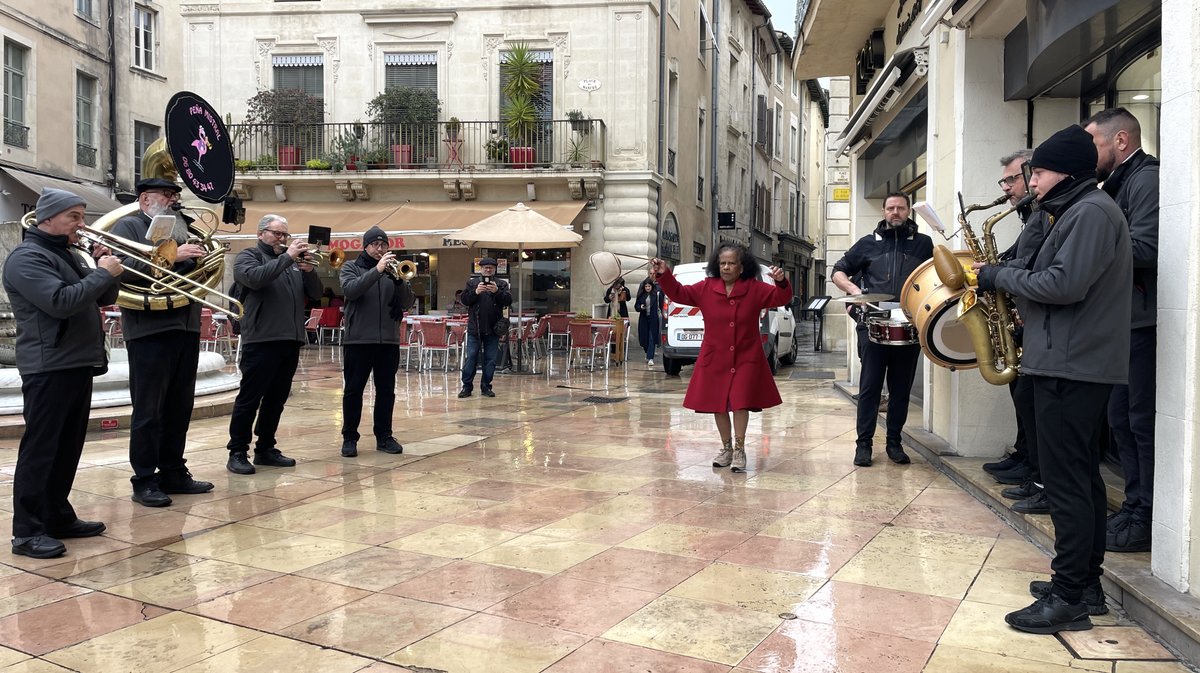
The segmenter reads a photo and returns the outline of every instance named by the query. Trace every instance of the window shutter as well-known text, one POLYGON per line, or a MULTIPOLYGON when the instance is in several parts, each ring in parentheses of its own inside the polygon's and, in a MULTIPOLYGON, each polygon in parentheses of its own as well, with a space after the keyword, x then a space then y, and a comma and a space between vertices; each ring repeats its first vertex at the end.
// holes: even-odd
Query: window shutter
POLYGON ((756 143, 761 145, 765 144, 767 135, 767 116, 766 97, 763 95, 758 95, 756 109, 756 143))

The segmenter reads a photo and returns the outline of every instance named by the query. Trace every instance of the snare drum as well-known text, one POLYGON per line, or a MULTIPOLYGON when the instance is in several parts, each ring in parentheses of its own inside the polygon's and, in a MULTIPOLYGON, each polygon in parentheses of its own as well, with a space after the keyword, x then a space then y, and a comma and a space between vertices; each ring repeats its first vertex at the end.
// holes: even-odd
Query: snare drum
MULTIPOLYGON (((901 305, 915 326, 924 354, 936 365, 953 370, 973 368, 978 365, 969 332, 957 319, 958 301, 964 290, 952 291, 941 282, 931 259, 918 266, 905 282, 901 295, 901 305)), ((961 262, 971 262, 970 251, 955 251, 955 255, 961 262)))
POLYGON ((917 328, 911 323, 905 320, 893 319, 889 314, 885 313, 880 315, 869 315, 866 320, 868 339, 873 343, 884 345, 913 345, 919 343, 917 328))

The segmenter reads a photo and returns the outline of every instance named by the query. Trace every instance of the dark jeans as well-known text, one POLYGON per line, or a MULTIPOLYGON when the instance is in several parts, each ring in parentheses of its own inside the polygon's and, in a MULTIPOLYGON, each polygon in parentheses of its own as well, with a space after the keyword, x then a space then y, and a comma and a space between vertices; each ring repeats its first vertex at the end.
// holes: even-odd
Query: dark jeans
MULTIPOLYGON (((468 391, 473 390, 475 373, 477 368, 480 350, 480 338, 478 334, 468 332, 467 337, 465 359, 461 373, 462 389, 468 391)), ((483 351, 483 357, 481 383, 481 390, 491 390, 493 377, 496 365, 499 341, 499 337, 492 335, 484 335, 482 339, 483 351)))
POLYGON ((656 348, 660 339, 660 333, 657 315, 646 316, 644 314, 640 316, 638 329, 639 333, 639 341, 647 356, 647 360, 652 360, 655 354, 656 348))
POLYGON ((1037 435, 1037 425, 1034 400, 1033 383, 1028 377, 1020 376, 1009 385, 1016 414, 1018 432, 1018 436, 1014 446, 1014 456, 1027 462, 1032 469, 1030 479, 1038 484, 1042 483, 1040 475, 1037 435))
POLYGON ((889 398, 886 419, 886 441, 888 445, 899 445, 901 441, 901 432, 908 415, 910 395, 921 350, 919 345, 895 346, 872 343, 867 339, 865 327, 858 329, 860 343, 864 343, 860 377, 857 419, 857 443, 861 446, 871 446, 875 432, 883 384, 886 379, 889 398))
POLYGON ((134 490, 156 484, 156 470, 161 474, 182 473, 185 469, 184 449, 193 409, 199 352, 199 333, 175 330, 127 341, 132 408, 129 453, 134 474, 131 480, 134 490))
POLYGON ((352 344, 344 346, 344 364, 343 422, 342 433, 345 440, 357 441, 360 437, 358 430, 362 413, 363 395, 368 378, 373 376, 375 395, 373 414, 373 434, 379 443, 392 436, 393 409, 395 401, 395 385, 399 359, 399 346, 395 344, 352 344))
POLYGON ((230 422, 230 437, 227 447, 231 453, 248 451, 252 437, 251 428, 258 439, 255 446, 255 453, 268 451, 276 447, 276 434, 284 405, 289 395, 292 382, 298 364, 301 342, 288 340, 247 344, 242 347, 242 356, 239 368, 242 374, 241 386, 235 401, 230 422))
POLYGON ((1129 384, 1114 386, 1108 403, 1108 421, 1125 477, 1125 501, 1122 508, 1131 511, 1134 517, 1147 522, 1151 521, 1153 496, 1156 363, 1156 326, 1150 326, 1131 330, 1131 347, 1129 365, 1129 384))
POLYGON ((20 538, 36 536, 54 528, 67 526, 76 520, 77 516, 68 500, 80 459, 87 428, 93 382, 91 367, 22 376, 25 430, 19 445, 13 483, 13 536, 20 538))
POLYGON ((1107 506, 1105 488, 1099 469, 1102 455, 1099 439, 1103 411, 1113 385, 1030 375, 1038 418, 1042 420, 1037 426, 1040 467, 1055 533, 1055 556, 1051 562, 1053 590, 1069 602, 1078 603, 1085 588, 1099 581, 1105 551, 1107 506))

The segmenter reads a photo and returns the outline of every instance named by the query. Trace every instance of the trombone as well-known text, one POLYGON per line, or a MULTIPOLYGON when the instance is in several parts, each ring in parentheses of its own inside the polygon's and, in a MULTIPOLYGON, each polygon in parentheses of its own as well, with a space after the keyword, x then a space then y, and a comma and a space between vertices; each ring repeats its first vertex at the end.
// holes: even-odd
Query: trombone
MULTIPOLYGON (((150 266, 151 272, 145 272, 131 266, 123 266, 126 271, 150 283, 149 292, 160 296, 165 303, 164 308, 172 308, 170 298, 160 294, 166 292, 177 292, 190 302, 196 302, 218 312, 232 312, 240 320, 245 309, 240 301, 210 288, 203 283, 173 270, 178 244, 172 239, 156 245, 145 244, 116 236, 108 232, 85 226, 79 232, 80 237, 92 246, 101 245, 107 247, 113 252, 150 266), (205 294, 214 294, 229 303, 229 307, 221 306, 204 299, 205 294)), ((223 249, 218 249, 196 259, 197 269, 207 268, 215 264, 223 264, 223 249)), ((24 230, 36 227, 33 213, 29 213, 20 221, 24 230)), ((91 267, 95 265, 88 246, 74 245, 84 253, 85 260, 91 267)), ((149 309, 152 299, 148 297, 144 300, 145 308, 149 309)))

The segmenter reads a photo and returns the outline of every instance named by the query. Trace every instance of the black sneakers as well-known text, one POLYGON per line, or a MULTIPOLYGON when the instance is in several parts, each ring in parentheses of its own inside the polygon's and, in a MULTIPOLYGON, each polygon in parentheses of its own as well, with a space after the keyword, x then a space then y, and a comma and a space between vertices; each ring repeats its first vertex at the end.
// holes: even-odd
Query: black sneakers
POLYGON ((854 460, 853 463, 855 466, 866 467, 872 465, 872 447, 860 445, 856 447, 854 460))
MULTIPOLYGON (((1088 587, 1083 591, 1082 600, 1087 609, 1089 615, 1097 616, 1107 614, 1109 610, 1106 603, 1106 598, 1101 585, 1098 583, 1088 587)), ((1050 594, 1052 589, 1052 581, 1032 581, 1029 586, 1029 593, 1035 598, 1041 599, 1050 594)))
POLYGON ((1014 454, 1008 454, 1001 460, 996 462, 986 463, 982 465, 982 469, 989 473, 1002 472, 1006 472, 1025 462, 1015 457, 1014 454))
POLYGON ((213 490, 214 484, 204 481, 195 480, 189 471, 174 473, 170 476, 164 475, 159 477, 159 490, 166 494, 200 494, 209 492, 213 490))
POLYGON ((461 399, 471 397, 472 391, 468 389, 462 389, 456 396, 461 399))
POLYGON ((147 507, 162 507, 169 506, 172 502, 170 497, 156 486, 152 485, 135 489, 130 500, 147 507))
POLYGON ((389 437, 377 444, 377 450, 389 454, 400 454, 403 452, 403 448, 394 437, 389 437))
POLYGON ((355 440, 345 439, 343 442, 340 451, 342 457, 356 457, 358 454, 357 447, 357 443, 355 440))
POLYGON ((1110 520, 1107 530, 1106 539, 1106 550, 1111 552, 1126 553, 1151 551, 1151 526, 1149 522, 1139 518, 1130 516, 1122 520, 1118 520, 1116 527, 1110 520))
POLYGON ((282 454, 280 450, 274 448, 263 451, 256 451, 253 460, 254 465, 277 467, 291 467, 296 465, 296 461, 282 454))
POLYGON ((492 389, 481 389, 481 395, 485 397, 493 398, 496 396, 492 389))
POLYGON ((1050 509, 1047 498, 1044 492, 1040 492, 1030 497, 1015 503, 1010 507, 1013 511, 1024 514, 1050 514, 1050 509))
POLYGON ((1064 631, 1075 631, 1090 630, 1093 626, 1089 616, 1088 608, 1083 602, 1068 603, 1060 596, 1052 592, 1036 600, 1028 607, 1009 613, 1005 617, 1006 623, 1020 631, 1037 634, 1052 634, 1064 631))
POLYGON ((1031 477, 1033 470, 1031 466, 1026 463, 1022 463, 1017 466, 1007 471, 999 471, 989 473, 997 482, 1008 485, 1019 485, 1023 483, 1031 477))
POLYGON ((911 461, 908 455, 907 455, 900 444, 887 444, 885 447, 886 452, 890 460, 897 464, 909 464, 911 461))
POLYGON ((1032 480, 1027 480, 1020 485, 1002 490, 1001 494, 1003 498, 1014 500, 1024 500, 1042 492, 1044 490, 1035 484, 1032 480))
POLYGON ((255 474, 256 470, 254 466, 250 464, 246 450, 245 451, 231 452, 230 456, 227 463, 227 470, 233 473, 245 475, 255 474))

